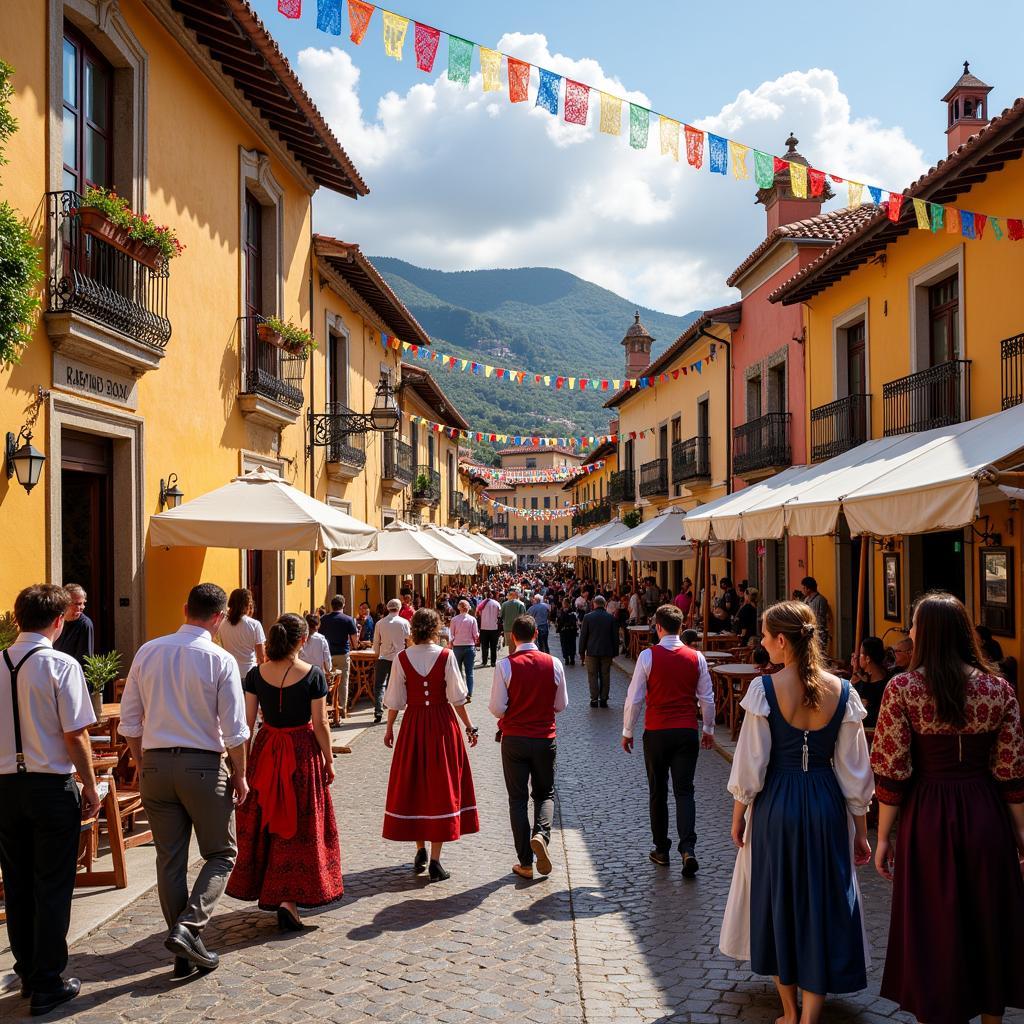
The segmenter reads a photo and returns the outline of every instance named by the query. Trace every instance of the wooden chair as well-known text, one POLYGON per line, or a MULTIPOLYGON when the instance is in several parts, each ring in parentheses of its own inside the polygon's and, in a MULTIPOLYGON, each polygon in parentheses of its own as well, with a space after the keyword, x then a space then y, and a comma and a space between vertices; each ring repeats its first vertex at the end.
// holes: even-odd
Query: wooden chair
POLYGON ((328 687, 327 704, 330 723, 335 726, 338 725, 342 716, 340 706, 340 693, 341 673, 333 670, 328 676, 328 687))
POLYGON ((119 704, 122 699, 127 680, 126 678, 119 678, 114 681, 113 688, 113 701, 119 704))
POLYGON ((374 699, 375 659, 363 658, 356 658, 351 661, 348 710, 352 709, 363 695, 372 703, 374 699))

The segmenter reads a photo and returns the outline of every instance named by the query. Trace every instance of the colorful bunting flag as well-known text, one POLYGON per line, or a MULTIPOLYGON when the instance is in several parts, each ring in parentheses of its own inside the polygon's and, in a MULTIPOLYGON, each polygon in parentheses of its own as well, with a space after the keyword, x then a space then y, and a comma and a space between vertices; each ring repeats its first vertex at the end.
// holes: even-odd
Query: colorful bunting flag
POLYGON ((341 35, 342 13, 342 0, 317 0, 317 29, 328 34, 341 35))
POLYGON ((659 135, 661 155, 671 155, 675 161, 679 161, 679 144, 680 122, 659 114, 659 135))
POLYGON ((1008 236, 1011 241, 1016 241, 1024 239, 1024 219, 1007 218, 1007 230, 1008 236))
POLYGON ((930 226, 927 209, 927 202, 916 198, 912 200, 914 209, 917 229, 929 230, 930 226))
POLYGON ((733 175, 736 180, 745 180, 749 178, 749 171, 746 162, 746 158, 749 151, 749 147, 733 141, 729 139, 729 156, 732 166, 733 175))
POLYGON ((348 8, 351 41, 356 44, 361 44, 366 33, 375 8, 362 0, 349 0, 349 10, 348 8))
POLYGON ((852 181, 848 181, 848 207, 859 207, 862 203, 864 184, 852 181))
POLYGON ((527 100, 531 64, 509 57, 507 63, 509 90, 509 97, 511 102, 521 102, 527 100))
POLYGON ((542 68, 539 71, 539 86, 535 105, 543 108, 553 115, 557 115, 558 110, 561 76, 542 68))
POLYGON ((480 55, 480 62, 484 92, 501 91, 500 71, 501 67, 501 52, 481 46, 479 51, 480 55))
POLYGON ((961 231, 960 222, 960 214, 958 210, 951 207, 947 207, 945 216, 946 232, 950 234, 960 235, 961 231))
POLYGON ((428 73, 432 70, 439 44, 440 33, 438 29, 419 23, 415 23, 414 44, 418 69, 428 73))
POLYGON ((402 57, 406 35, 409 23, 409 19, 388 11, 383 11, 383 28, 384 42, 386 55, 400 61, 402 57))
POLYGON ((448 80, 467 87, 470 77, 471 62, 474 45, 471 41, 455 36, 449 35, 448 54, 448 67, 447 74, 448 80))
POLYGON ((975 215, 971 212, 964 211, 960 213, 961 225, 961 230, 963 237, 973 240, 976 236, 975 229, 975 215))
POLYGON ((930 211, 930 226, 932 232, 937 232, 942 228, 944 221, 944 207, 937 204, 928 204, 930 211))
POLYGON ((726 139, 708 132, 709 162, 709 172, 725 175, 728 168, 728 148, 726 139))
POLYGON ((795 197, 803 199, 807 198, 807 184, 808 178, 806 165, 791 160, 789 165, 790 177, 790 187, 792 192, 795 197))
POLYGON ((629 141, 631 148, 642 150, 647 148, 649 139, 650 112, 647 108, 630 103, 630 136, 629 141))
POLYGON ((622 99, 601 91, 600 96, 600 117, 599 126, 602 133, 617 135, 621 134, 622 114, 622 99))
POLYGON ((993 217, 989 217, 989 221, 993 231, 996 240, 1002 240, 1004 233, 998 218, 993 217))
POLYGON ((589 101, 589 86, 566 78, 566 91, 564 105, 564 120, 568 123, 585 125, 587 120, 589 101))
POLYGON ((888 204, 888 218, 893 222, 897 222, 899 219, 905 196, 895 193, 890 193, 888 204))
POLYGON ((820 197, 824 194, 825 178, 825 172, 811 168, 808 171, 810 186, 810 193, 812 197, 820 197))
POLYGON ((755 150, 755 183, 759 189, 771 188, 774 183, 774 175, 775 173, 773 163, 774 159, 772 155, 761 151, 755 150))
POLYGON ((773 181, 774 177, 787 171, 790 164, 785 160, 776 156, 773 156, 773 181))
POLYGON ((880 205, 881 201, 881 194, 882 190, 876 186, 868 186, 868 189, 871 203, 875 205, 880 205))
POLYGON ((700 169, 703 163, 704 143, 704 132, 689 125, 684 126, 687 162, 696 169, 700 169))
POLYGON ((982 239, 988 222, 988 217, 983 214, 973 214, 974 222, 975 236, 978 240, 982 239))
POLYGON ((301 18, 301 0, 278 0, 278 11, 287 18, 296 19, 301 18))

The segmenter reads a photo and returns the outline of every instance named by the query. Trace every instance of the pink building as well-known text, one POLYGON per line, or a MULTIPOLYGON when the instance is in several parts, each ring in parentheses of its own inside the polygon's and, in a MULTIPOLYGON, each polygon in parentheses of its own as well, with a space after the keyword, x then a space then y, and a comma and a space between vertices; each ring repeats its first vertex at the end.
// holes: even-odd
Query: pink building
MULTIPOLYGON (((766 237, 731 274, 727 283, 740 290, 742 311, 740 324, 733 329, 731 359, 732 489, 738 490, 789 467, 809 462, 805 409, 804 333, 801 307, 770 303, 768 295, 871 217, 878 209, 871 204, 821 214, 822 204, 834 196, 827 182, 820 197, 797 198, 791 191, 788 170, 777 173, 772 187, 757 190, 756 199, 766 210, 766 237)), ((787 597, 806 573, 806 540, 795 538, 778 541, 736 542, 733 567, 734 577, 762 590, 762 604, 787 597)), ((785 160, 806 165, 808 161, 795 149, 799 141, 790 135, 785 160)))

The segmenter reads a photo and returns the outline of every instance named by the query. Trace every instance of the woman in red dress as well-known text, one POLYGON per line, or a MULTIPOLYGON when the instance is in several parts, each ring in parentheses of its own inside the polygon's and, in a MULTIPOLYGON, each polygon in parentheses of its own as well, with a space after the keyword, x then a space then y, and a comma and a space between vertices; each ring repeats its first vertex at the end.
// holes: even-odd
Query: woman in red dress
POLYGON ((297 907, 318 907, 338 900, 344 894, 339 839, 329 788, 335 776, 326 708, 327 684, 322 668, 309 665, 297 656, 308 635, 308 628, 301 616, 286 613, 270 628, 266 651, 268 660, 248 673, 244 682, 248 725, 252 731, 259 709, 264 722, 251 745, 247 776, 252 793, 235 812, 239 855, 227 885, 227 894, 240 900, 257 901, 261 909, 277 911, 279 928, 290 932, 304 929, 297 907))
POLYGON ((1008 683, 992 673, 981 656, 970 618, 961 602, 948 593, 930 593, 915 608, 911 637, 914 645, 910 671, 893 677, 882 697, 872 749, 872 763, 880 805, 876 867, 883 877, 894 882, 888 950, 880 994, 927 1024, 963 1024, 980 1014, 984 1024, 999 1022, 1007 1007, 1024 1007, 1024 884, 1019 857, 1024 854, 1024 737, 1016 694, 1008 683), (889 837, 898 814, 901 823, 895 848, 889 837))
POLYGON ((426 843, 430 842, 429 877, 432 882, 450 878, 440 861, 442 844, 480 830, 471 769, 456 717, 463 722, 469 746, 477 746, 478 734, 464 706, 468 693, 453 652, 437 644, 441 622, 435 610, 420 608, 410 621, 412 645, 394 660, 384 698, 388 713, 384 744, 394 750, 387 794, 383 838, 417 843, 414 868, 418 874, 429 868, 426 843), (405 711, 396 744, 393 726, 400 711, 405 711))

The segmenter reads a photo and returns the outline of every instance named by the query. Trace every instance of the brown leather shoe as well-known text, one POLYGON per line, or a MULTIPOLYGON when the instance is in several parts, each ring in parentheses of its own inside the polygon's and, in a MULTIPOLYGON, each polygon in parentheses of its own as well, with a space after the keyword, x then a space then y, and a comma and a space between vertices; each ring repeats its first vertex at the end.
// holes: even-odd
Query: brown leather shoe
POLYGON ((533 868, 517 864, 513 864, 512 869, 513 873, 526 880, 532 880, 534 876, 533 868))

